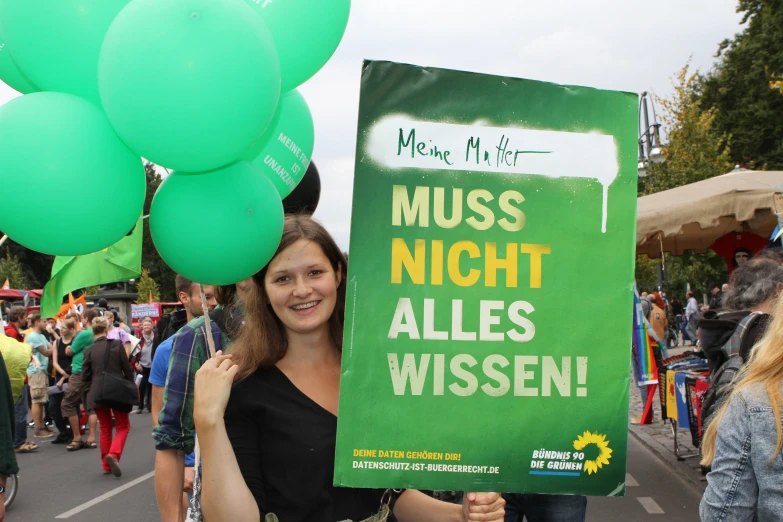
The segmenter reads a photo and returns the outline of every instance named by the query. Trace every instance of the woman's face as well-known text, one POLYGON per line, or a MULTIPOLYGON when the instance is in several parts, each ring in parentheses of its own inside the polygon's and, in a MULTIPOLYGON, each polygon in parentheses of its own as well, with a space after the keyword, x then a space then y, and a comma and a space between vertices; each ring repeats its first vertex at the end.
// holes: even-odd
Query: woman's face
POLYGON ((269 300, 274 312, 288 330, 302 334, 310 333, 326 327, 335 307, 338 288, 341 282, 341 274, 335 272, 327 257, 317 243, 305 240, 298 240, 276 256, 269 264, 264 283, 269 300))
POLYGON ((147 334, 151 333, 153 329, 153 326, 152 321, 143 321, 141 325, 142 331, 147 334))
POLYGON ((107 320, 109 325, 108 327, 110 330, 113 326, 114 319, 114 315, 113 312, 106 311, 105 313, 104 311, 104 316, 107 320))

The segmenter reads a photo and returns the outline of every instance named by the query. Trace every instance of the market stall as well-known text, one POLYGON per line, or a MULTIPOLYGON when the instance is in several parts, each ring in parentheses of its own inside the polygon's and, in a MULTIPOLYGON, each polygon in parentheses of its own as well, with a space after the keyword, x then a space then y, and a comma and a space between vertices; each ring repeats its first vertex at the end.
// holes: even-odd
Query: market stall
POLYGON ((637 216, 637 255, 646 255, 652 258, 660 258, 663 251, 680 256, 687 251, 706 252, 719 239, 731 233, 751 233, 768 239, 778 224, 778 214, 783 212, 783 171, 764 171, 736 170, 731 173, 639 198, 637 216))

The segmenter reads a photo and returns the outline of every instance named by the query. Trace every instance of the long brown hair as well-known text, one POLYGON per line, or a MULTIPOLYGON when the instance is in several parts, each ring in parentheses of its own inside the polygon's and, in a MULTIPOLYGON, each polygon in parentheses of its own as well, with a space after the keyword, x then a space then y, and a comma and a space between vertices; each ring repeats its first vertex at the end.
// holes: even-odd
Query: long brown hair
MULTIPOLYGON (((267 271, 268 265, 252 277, 256 285, 256 290, 250 294, 243 306, 245 312, 244 323, 239 334, 230 349, 234 361, 240 368, 240 378, 244 378, 254 373, 257 369, 271 367, 285 356, 288 343, 284 326, 273 311, 264 287, 264 281, 267 271)), ((338 349, 342 350, 347 271, 347 261, 334 240, 321 224, 305 214, 286 215, 282 238, 273 258, 298 240, 311 241, 320 246, 336 274, 341 273, 341 282, 337 289, 335 308, 329 320, 330 339, 338 349)))

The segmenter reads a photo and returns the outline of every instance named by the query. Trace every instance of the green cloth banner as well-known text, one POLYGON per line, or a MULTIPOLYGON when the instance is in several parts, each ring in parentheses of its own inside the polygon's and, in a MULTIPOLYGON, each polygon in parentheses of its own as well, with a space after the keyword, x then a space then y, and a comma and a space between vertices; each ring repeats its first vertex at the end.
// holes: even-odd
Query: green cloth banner
POLYGON ((624 495, 635 251, 637 98, 635 94, 383 62, 364 63, 359 118, 337 445, 334 483, 339 486, 600 495, 624 495))
POLYGON ((46 317, 53 317, 59 312, 63 297, 70 292, 90 286, 106 284, 140 277, 143 230, 143 221, 140 217, 131 233, 106 249, 91 254, 80 256, 57 256, 52 267, 51 279, 47 282, 43 290, 41 305, 41 316, 46 317))

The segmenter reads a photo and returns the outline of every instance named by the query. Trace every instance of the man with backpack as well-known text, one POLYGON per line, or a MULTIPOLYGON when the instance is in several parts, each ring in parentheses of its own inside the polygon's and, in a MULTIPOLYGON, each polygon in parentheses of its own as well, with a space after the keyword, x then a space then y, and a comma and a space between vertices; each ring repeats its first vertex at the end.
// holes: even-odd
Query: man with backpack
POLYGON ((723 312, 708 310, 699 323, 699 333, 710 372, 710 385, 703 398, 701 413, 702 432, 706 429, 711 417, 730 393, 732 380, 749 358, 753 347, 765 332, 771 313, 783 287, 783 257, 774 254, 758 256, 738 267, 732 276, 732 284, 723 299, 723 312))

